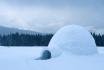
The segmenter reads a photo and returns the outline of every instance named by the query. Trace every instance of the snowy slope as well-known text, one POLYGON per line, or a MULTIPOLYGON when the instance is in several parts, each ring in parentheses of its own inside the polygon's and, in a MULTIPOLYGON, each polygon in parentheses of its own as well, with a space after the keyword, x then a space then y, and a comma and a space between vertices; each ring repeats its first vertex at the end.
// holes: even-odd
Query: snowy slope
POLYGON ((98 55, 88 56, 76 56, 72 55, 68 56, 70 54, 66 52, 65 52, 60 56, 59 57, 48 60, 33 60, 36 58, 39 56, 40 56, 41 52, 42 52, 43 48, 35 47, 20 47, 18 48, 14 47, 16 48, 12 47, 10 48, 6 47, 2 47, 1 45, 0 50, 0 70, 104 70, 104 48, 98 48, 99 53, 98 55))
POLYGON ((17 32, 21 34, 38 34, 39 32, 32 31, 28 30, 24 30, 15 28, 12 28, 0 26, 0 34, 4 35, 5 34, 6 35, 12 33, 16 33, 17 32))

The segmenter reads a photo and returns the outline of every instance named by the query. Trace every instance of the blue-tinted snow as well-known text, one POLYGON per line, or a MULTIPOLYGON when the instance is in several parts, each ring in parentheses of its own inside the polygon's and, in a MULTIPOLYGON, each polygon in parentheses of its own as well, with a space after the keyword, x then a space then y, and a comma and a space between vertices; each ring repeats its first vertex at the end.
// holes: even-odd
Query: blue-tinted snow
POLYGON ((95 55, 87 56, 82 56, 68 55, 70 54, 66 52, 62 53, 62 55, 56 58, 53 58, 49 60, 33 60, 36 58, 40 56, 43 49, 44 48, 26 47, 21 47, 17 48, 9 47, 11 48, 5 47, 0 47, 0 70, 104 70, 104 48, 98 48, 99 54, 95 55))
MULTIPOLYGON (((57 49, 57 52, 59 52, 61 48, 62 51, 67 51, 73 54, 78 55, 88 55, 97 54, 97 51, 95 41, 90 32, 88 32, 88 30, 81 26, 77 25, 68 25, 66 26, 65 26, 58 30, 51 40, 48 47, 50 48, 48 49, 57 49)), ((53 50, 52 53, 53 54, 54 54, 53 50)))

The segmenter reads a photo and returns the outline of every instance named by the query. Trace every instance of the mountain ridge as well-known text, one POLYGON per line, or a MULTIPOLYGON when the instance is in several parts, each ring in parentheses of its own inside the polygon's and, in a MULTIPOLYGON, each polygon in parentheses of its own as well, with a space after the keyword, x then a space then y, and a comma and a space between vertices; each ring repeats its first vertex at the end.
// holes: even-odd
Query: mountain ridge
POLYGON ((12 28, 3 26, 0 26, 0 33, 1 35, 5 35, 13 33, 26 34, 42 34, 39 32, 28 30, 24 30, 16 28, 12 28))

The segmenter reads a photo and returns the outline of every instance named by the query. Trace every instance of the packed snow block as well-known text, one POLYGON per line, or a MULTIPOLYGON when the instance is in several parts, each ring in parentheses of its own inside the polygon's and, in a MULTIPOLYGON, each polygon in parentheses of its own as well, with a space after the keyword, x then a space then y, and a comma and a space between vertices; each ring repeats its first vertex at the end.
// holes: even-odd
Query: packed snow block
MULTIPOLYGON (((55 50, 53 49, 57 48, 57 51, 55 51, 59 54, 57 55, 61 54, 60 51, 61 49, 61 52, 66 52, 64 51, 71 53, 71 54, 80 55, 89 55, 96 54, 97 53, 97 49, 96 46, 95 41, 90 32, 87 32, 89 31, 84 28, 84 27, 77 25, 68 25, 70 26, 66 26, 62 28, 58 31, 56 33, 52 38, 48 46, 51 52, 51 49, 55 50)), ((54 52, 50 53, 54 56, 55 56, 55 53, 54 52)))
MULTIPOLYGON (((54 47, 48 47, 47 51, 48 49, 51 53, 51 57, 54 58, 60 56, 62 53, 64 51, 59 48, 61 47, 55 47, 55 44, 54 47)), ((51 44, 51 46, 52 46, 52 45, 51 44)))

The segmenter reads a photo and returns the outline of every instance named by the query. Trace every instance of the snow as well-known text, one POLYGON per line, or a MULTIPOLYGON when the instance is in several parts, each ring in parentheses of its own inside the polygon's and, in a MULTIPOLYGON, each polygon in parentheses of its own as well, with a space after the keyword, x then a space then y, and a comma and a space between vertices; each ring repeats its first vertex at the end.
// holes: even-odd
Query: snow
POLYGON ((49 44, 49 48, 37 47, 5 47, 1 46, 0 49, 0 70, 104 70, 104 48, 97 48, 95 44, 95 42, 93 38, 89 32, 87 30, 80 26, 75 25, 72 25, 64 27, 57 32, 53 37, 49 44), (50 51, 52 55, 52 57, 51 59, 47 60, 34 60, 41 56, 43 51, 46 50, 46 49, 50 51), (57 58, 52 58, 54 57, 56 57, 57 58), (95 55, 92 55, 93 54, 95 55))
POLYGON ((53 58, 55 55, 55 53, 58 53, 59 56, 59 53, 62 54, 59 52, 61 48, 61 52, 66 51, 72 53, 70 54, 81 55, 88 55, 97 54, 97 50, 96 46, 95 41, 90 33, 91 32, 87 32, 89 31, 84 28, 84 27, 77 25, 68 25, 70 26, 66 26, 62 28, 57 32, 56 33, 51 40, 48 47, 50 48, 48 49, 55 49, 56 47, 57 51, 58 52, 52 52, 53 58))
POLYGON ((57 58, 55 58, 45 61, 33 61, 29 62, 33 65, 32 68, 36 69, 34 68, 38 69, 37 65, 35 64, 38 63, 38 65, 43 66, 40 68, 39 69, 39 70, 43 70, 41 68, 43 67, 45 70, 104 70, 104 62, 103 64, 104 60, 103 57, 104 59, 104 55, 98 55, 94 56, 96 55, 92 56, 72 56, 74 55, 68 56, 68 53, 63 53, 62 55, 57 58))
POLYGON ((63 49, 62 51, 59 47, 55 47, 49 48, 51 47, 43 49, 45 50, 49 50, 51 53, 51 57, 54 58, 58 57, 59 56, 63 53, 63 49))
POLYGON ((0 70, 104 70, 104 47, 99 47, 98 50, 99 54, 93 55, 88 55, 82 56, 76 55, 78 56, 74 55, 69 55, 69 53, 67 52, 63 52, 62 55, 58 56, 60 57, 49 59, 51 60, 33 60, 36 58, 40 56, 43 49, 42 47, 16 47, 15 48, 13 47, 7 48, 9 47, 2 47, 1 45, 0 50, 0 70))
POLYGON ((98 48, 99 54, 104 54, 104 46, 99 46, 98 48))
POLYGON ((31 59, 29 60, 33 60, 36 58, 34 57, 39 57, 39 56, 41 53, 43 48, 38 48, 30 47, 32 48, 28 47, 18 47, 20 48, 16 47, 2 47, 1 45, 0 50, 0 70, 31 70, 28 65, 28 60, 31 59))

